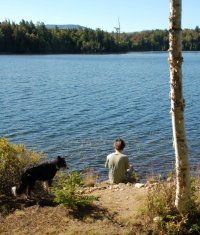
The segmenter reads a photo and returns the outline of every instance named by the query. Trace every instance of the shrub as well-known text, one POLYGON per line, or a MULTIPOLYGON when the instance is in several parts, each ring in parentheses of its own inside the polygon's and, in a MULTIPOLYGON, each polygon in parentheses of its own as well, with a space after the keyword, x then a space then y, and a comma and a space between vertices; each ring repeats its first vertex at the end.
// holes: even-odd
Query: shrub
POLYGON ((128 180, 128 182, 132 183, 136 183, 139 182, 140 178, 138 174, 134 171, 133 171, 130 176, 128 180))
POLYGON ((154 187, 150 188, 148 194, 146 205, 146 211, 144 212, 146 220, 147 226, 152 226, 153 234, 200 234, 200 214, 199 205, 196 199, 195 182, 192 178, 192 187, 191 204, 191 208, 189 213, 185 215, 181 215, 177 210, 174 205, 175 199, 175 183, 173 180, 170 182, 159 182, 154 185, 154 187))
POLYGON ((82 171, 83 185, 86 187, 93 187, 96 183, 99 176, 97 172, 94 172, 96 171, 92 168, 85 168, 83 172, 82 171))
POLYGON ((22 144, 12 144, 5 138, 0 138, 0 195, 4 195, 7 196, 11 194, 11 187, 15 185, 19 182, 19 178, 20 174, 24 168, 39 161, 41 158, 41 154, 38 153, 34 151, 30 151, 22 144))
POLYGON ((62 204, 71 208, 79 207, 84 206, 90 205, 96 198, 93 196, 84 194, 84 190, 83 185, 84 184, 82 176, 78 171, 72 171, 68 173, 68 175, 62 173, 58 174, 58 177, 52 188, 53 193, 54 191, 55 197, 55 202, 62 204))

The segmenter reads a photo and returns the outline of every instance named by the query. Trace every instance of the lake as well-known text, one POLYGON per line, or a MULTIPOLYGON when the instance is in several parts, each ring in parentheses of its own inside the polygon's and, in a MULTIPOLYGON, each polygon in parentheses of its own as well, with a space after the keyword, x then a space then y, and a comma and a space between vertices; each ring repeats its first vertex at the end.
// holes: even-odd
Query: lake
MULTIPOLYGON (((106 156, 113 151, 113 142, 116 137, 123 137, 127 144, 124 152, 129 156, 130 161, 139 174, 144 175, 153 173, 162 175, 174 168, 174 152, 172 144, 172 137, 169 92, 169 74, 168 53, 129 53, 127 54, 95 55, 0 55, 0 136, 8 138, 11 143, 23 143, 31 150, 42 151, 52 158, 58 155, 66 155, 69 166, 80 170, 86 167, 92 167, 100 174, 102 179, 107 178, 107 171, 104 167, 106 156)), ((185 119, 186 130, 189 148, 190 165, 195 166, 199 164, 200 109, 198 104, 200 95, 200 53, 189 53, 183 53, 184 60, 183 67, 183 80, 184 96, 186 100, 185 119)))

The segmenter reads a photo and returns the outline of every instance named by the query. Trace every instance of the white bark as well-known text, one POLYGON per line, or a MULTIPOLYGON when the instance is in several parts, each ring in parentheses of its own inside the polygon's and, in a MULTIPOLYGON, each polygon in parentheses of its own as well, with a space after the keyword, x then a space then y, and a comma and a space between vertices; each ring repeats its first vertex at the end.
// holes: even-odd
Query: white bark
POLYGON ((186 137, 185 133, 184 118, 184 109, 185 105, 182 92, 182 64, 183 60, 182 55, 182 37, 181 22, 182 0, 170 0, 170 19, 169 48, 170 77, 170 82, 171 90, 170 88, 171 108, 172 120, 173 140, 175 152, 176 164, 176 196, 175 205, 180 213, 184 213, 189 210, 190 202, 190 170, 188 156, 188 151, 186 137))

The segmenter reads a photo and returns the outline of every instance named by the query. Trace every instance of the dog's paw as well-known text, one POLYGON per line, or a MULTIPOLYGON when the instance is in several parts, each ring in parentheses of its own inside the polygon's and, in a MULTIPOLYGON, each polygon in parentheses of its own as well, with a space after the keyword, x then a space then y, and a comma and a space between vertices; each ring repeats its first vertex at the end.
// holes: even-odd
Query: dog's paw
POLYGON ((12 194, 16 197, 17 195, 16 190, 16 186, 12 187, 11 190, 12 194))

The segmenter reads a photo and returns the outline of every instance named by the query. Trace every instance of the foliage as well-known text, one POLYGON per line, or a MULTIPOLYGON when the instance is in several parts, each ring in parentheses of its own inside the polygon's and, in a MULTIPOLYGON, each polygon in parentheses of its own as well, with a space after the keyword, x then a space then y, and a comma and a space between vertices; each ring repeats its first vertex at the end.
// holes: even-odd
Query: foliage
POLYGON ((146 205, 146 210, 144 213, 147 219, 146 223, 152 226, 153 234, 200 234, 200 210, 198 202, 196 200, 196 188, 194 180, 193 180, 191 196, 191 207, 189 214, 180 214, 175 207, 174 203, 175 201, 175 183, 173 180, 170 182, 159 182, 155 184, 153 188, 149 189, 146 205))
POLYGON ((19 178, 20 174, 25 167, 31 164, 33 164, 39 161, 42 155, 38 153, 33 151, 29 151, 23 144, 12 144, 5 138, 0 138, 0 195, 10 195, 11 193, 11 187, 15 185, 19 182, 19 178))
POLYGON ((26 21, 22 20, 19 24, 12 23, 7 20, 0 23, 0 53, 64 53, 98 53, 121 52, 127 52, 127 43, 121 39, 119 41, 115 34, 111 34, 103 31, 99 29, 94 30, 86 28, 74 29, 60 29, 57 27, 50 29, 46 28, 45 23, 38 23, 35 25, 31 22, 26 21))
MULTIPOLYGON (((130 51, 167 51, 169 46, 169 34, 168 30, 152 30, 129 33, 118 33, 114 32, 110 33, 104 31, 98 28, 94 30, 88 28, 68 29, 64 29, 56 27, 50 29, 45 26, 44 23, 38 23, 35 25, 31 20, 30 22, 23 20, 18 24, 12 23, 8 20, 0 22, 0 53, 17 53, 21 54, 30 53, 93 53, 118 53, 130 51)), ((194 30, 190 29, 183 30, 183 50, 200 50, 200 31, 198 25, 194 30)))
POLYGON ((53 193, 54 191, 55 197, 55 202, 62 204, 71 208, 79 207, 84 206, 90 205, 96 198, 93 196, 89 196, 84 194, 84 190, 83 185, 84 184, 82 174, 77 171, 70 171, 67 175, 62 173, 62 172, 58 175, 58 179, 57 180, 54 184, 52 188, 53 193))
POLYGON ((139 182, 140 178, 138 174, 134 171, 128 176, 128 182, 132 183, 136 183, 139 182))
POLYGON ((97 181, 97 180, 99 176, 97 172, 94 172, 96 171, 92 168, 88 167, 89 168, 85 168, 82 173, 83 181, 83 185, 86 187, 93 187, 97 181))

